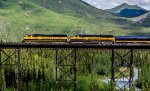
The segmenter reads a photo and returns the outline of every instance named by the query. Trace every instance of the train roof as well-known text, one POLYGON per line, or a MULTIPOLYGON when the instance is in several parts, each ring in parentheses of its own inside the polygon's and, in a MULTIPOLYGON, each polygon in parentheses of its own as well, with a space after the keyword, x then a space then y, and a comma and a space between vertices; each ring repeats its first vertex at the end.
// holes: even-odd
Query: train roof
POLYGON ((76 35, 74 36, 86 37, 113 37, 113 35, 76 35))
POLYGON ((150 38, 150 36, 115 36, 115 38, 127 39, 136 38, 145 39, 146 38, 150 38))
POLYGON ((41 36, 54 37, 67 37, 67 35, 65 34, 30 34, 33 36, 41 36))

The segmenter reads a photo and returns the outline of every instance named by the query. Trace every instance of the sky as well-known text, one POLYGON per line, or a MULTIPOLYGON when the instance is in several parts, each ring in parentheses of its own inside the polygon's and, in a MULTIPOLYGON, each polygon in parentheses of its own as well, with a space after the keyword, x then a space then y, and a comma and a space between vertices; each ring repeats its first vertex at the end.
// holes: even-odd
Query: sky
POLYGON ((91 5, 104 10, 105 9, 110 9, 117 6, 122 4, 123 3, 128 3, 130 5, 137 5, 148 10, 150 10, 150 0, 82 0, 90 4, 91 5))

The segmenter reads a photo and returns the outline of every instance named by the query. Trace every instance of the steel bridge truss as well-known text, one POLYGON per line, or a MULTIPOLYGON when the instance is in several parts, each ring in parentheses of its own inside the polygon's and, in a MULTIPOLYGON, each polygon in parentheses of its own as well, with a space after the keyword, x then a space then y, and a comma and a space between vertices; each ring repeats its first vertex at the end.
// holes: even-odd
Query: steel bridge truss
POLYGON ((0 72, 5 72, 2 74, 5 74, 5 76, 8 82, 7 81, 6 84, 7 86, 7 82, 9 86, 9 84, 11 80, 14 85, 14 88, 16 88, 16 91, 20 91, 20 74, 21 70, 20 72, 21 67, 20 60, 20 48, 12 49, 4 49, 0 48, 0 70, 4 70, 0 72), (13 79, 15 78, 17 79, 12 81, 12 79, 13 79), (15 73, 12 72, 15 71, 15 73), (16 73, 17 75, 14 74, 16 73))
MULTIPOLYGON (((111 71, 111 81, 112 89, 118 88, 116 89, 121 90, 125 90, 127 86, 128 87, 131 88, 134 86, 133 77, 134 69, 133 65, 134 61, 134 50, 132 49, 112 49, 111 51, 112 55, 111 62, 112 60, 111 71), (120 80, 120 83, 123 83, 123 85, 119 86, 117 84, 120 80)), ((76 70, 77 54, 77 50, 79 50, 80 49, 73 48, 67 49, 55 48, 54 51, 55 51, 56 69, 56 85, 57 91, 61 91, 63 89, 68 89, 68 88, 74 91, 78 91, 76 89, 77 84, 76 80, 77 68, 76 70)), ((20 81, 21 79, 21 65, 20 61, 21 57, 21 49, 19 48, 10 48, 12 49, 6 48, 0 48, 0 70, 15 70, 15 71, 17 75, 15 75, 16 80, 13 82, 17 84, 15 87, 17 91, 21 91, 20 81)), ((33 52, 34 51, 30 50, 31 55, 33 52)), ((8 74, 7 76, 9 77, 9 72, 4 75, 8 74)), ((30 49, 32 49, 33 48, 28 48, 30 49)), ((49 51, 48 49, 47 51, 49 51)))
POLYGON ((133 69, 133 49, 127 50, 123 49, 125 50, 121 50, 113 49, 112 52, 112 66, 111 70, 112 78, 111 76, 112 84, 112 89, 116 89, 115 88, 120 91, 124 90, 122 91, 124 91, 129 87, 130 90, 132 88, 134 84, 133 83, 133 72, 134 74, 133 69))
POLYGON ((68 88, 73 89, 71 90, 76 91, 76 49, 68 50, 66 50, 56 49, 56 85, 57 91, 62 91, 62 86, 63 88, 63 89, 68 88), (72 88, 69 87, 74 87, 72 88))
MULTIPOLYGON (((133 80, 133 49, 127 50, 124 49, 118 50, 113 49, 112 52, 112 65, 111 72, 112 78, 111 76, 112 85, 112 89, 118 88, 116 89, 118 90, 125 90, 129 87, 130 90, 134 85, 133 80), (116 84, 118 83, 119 81, 124 84, 120 86, 116 84)), ((74 91, 76 91, 76 61, 77 57, 76 50, 77 49, 67 50, 67 52, 61 49, 56 49, 56 77, 57 91, 61 91, 61 87, 68 87, 72 85, 74 91)))

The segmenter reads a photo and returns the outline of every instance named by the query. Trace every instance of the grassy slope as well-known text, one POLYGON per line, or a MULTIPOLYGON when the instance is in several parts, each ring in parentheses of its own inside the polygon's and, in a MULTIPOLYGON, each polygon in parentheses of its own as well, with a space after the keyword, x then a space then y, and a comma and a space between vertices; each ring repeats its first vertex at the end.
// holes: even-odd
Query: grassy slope
POLYGON ((110 13, 106 11, 98 9, 86 3, 81 1, 82 0, 43 0, 45 1, 41 0, 33 0, 33 2, 37 3, 39 5, 44 7, 48 9, 56 12, 59 13, 66 15, 69 15, 77 17, 86 19, 89 18, 94 18, 92 19, 97 18, 95 19, 102 18, 108 18, 113 17, 115 16, 110 13))
MULTIPOLYGON (((73 0, 63 0, 68 2, 70 4, 64 3, 65 5, 62 7, 65 8, 65 12, 61 12, 57 11, 60 9, 55 9, 56 7, 55 6, 44 8, 46 7, 42 7, 42 5, 38 5, 37 2, 35 3, 29 0, 25 1, 21 7, 19 5, 16 0, 15 0, 4 2, 0 1, 0 38, 6 41, 21 41, 22 36, 27 34, 38 33, 66 33, 70 35, 73 35, 79 33, 89 33, 93 34, 97 33, 108 34, 121 35, 134 34, 134 31, 131 30, 133 26, 129 26, 130 22, 123 19, 121 19, 114 17, 110 13, 101 11, 102 10, 95 9, 92 7, 82 2, 70 2, 73 4, 76 4, 76 8, 78 4, 79 3, 81 7, 82 5, 81 10, 83 11, 78 11, 79 9, 71 8, 72 5, 69 2, 73 0), (26 19, 25 15, 24 10, 26 10, 30 13, 27 14, 29 15, 26 19), (25 30, 27 25, 29 26, 29 30, 25 30), (75 11, 72 10, 75 9, 75 11), (122 22, 121 24, 119 23, 122 22)), ((143 31, 148 31, 147 28, 143 31)), ((50 0, 53 1, 55 4, 54 0, 50 0)), ((54 3, 50 3, 51 5, 54 3)))
POLYGON ((5 40, 11 39, 16 40, 17 40, 19 36, 19 40, 22 36, 22 35, 30 33, 30 34, 33 33, 62 33, 67 32, 72 33, 70 32, 74 30, 85 29, 90 29, 90 24, 87 23, 82 20, 79 19, 74 17, 62 15, 46 9, 35 4, 27 1, 28 2, 25 2, 28 8, 27 9, 29 13, 29 17, 25 18, 24 12, 17 3, 5 3, 5 8, 1 9, 0 8, 0 12, 1 16, 0 15, 1 20, 0 24, 3 29, 1 29, 3 33, 1 33, 1 37, 5 40), (27 25, 31 28, 28 30, 26 30, 25 27, 27 25), (18 36, 13 36, 16 34, 18 36), (69 29, 71 30, 68 30, 69 29))

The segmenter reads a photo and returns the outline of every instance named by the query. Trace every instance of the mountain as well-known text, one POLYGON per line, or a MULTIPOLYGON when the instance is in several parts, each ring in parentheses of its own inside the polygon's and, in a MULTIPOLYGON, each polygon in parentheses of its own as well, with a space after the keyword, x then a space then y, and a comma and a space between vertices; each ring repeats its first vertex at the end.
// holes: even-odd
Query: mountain
POLYGON ((136 10, 138 9, 130 9, 126 8, 124 9, 123 9, 119 12, 115 15, 117 15, 123 17, 127 17, 128 18, 132 17, 136 17, 144 14, 148 12, 147 11, 142 9, 136 10))
POLYGON ((125 3, 122 4, 114 8, 107 10, 117 15, 118 16, 130 18, 132 17, 136 17, 144 14, 148 12, 148 11, 136 5, 129 5, 125 3))
POLYGON ((117 13, 124 9, 136 9, 137 10, 144 9, 142 8, 137 5, 130 5, 126 3, 124 3, 120 5, 111 9, 107 9, 107 11, 111 12, 116 14, 117 13))

